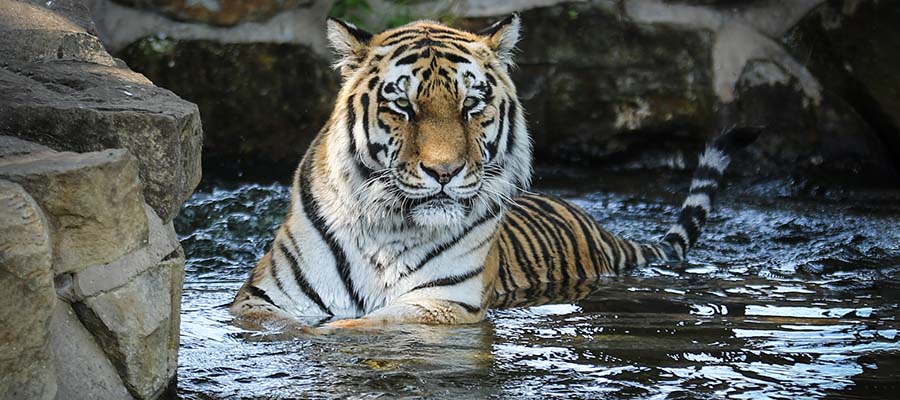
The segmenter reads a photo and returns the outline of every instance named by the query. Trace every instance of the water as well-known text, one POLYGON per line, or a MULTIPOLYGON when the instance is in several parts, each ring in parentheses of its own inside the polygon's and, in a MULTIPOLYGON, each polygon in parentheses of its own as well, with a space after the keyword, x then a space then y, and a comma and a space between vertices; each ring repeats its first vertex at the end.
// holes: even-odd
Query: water
MULTIPOLYGON (((175 224, 188 256, 183 306, 178 392, 183 398, 533 398, 854 398, 895 398, 900 386, 900 192, 801 190, 782 182, 732 184, 721 197, 698 246, 685 265, 646 267, 627 276, 605 279, 582 289, 583 298, 552 304, 491 311, 484 323, 450 327, 400 326, 373 331, 287 338, 275 334, 244 331, 230 324, 224 304, 229 302, 282 220, 289 189, 282 185, 222 185, 201 190, 189 200, 175 224)), ((612 174, 601 176, 579 173, 568 178, 538 179, 537 187, 573 200, 614 232, 630 238, 650 240, 658 239, 674 216, 688 180, 687 176, 612 174)))

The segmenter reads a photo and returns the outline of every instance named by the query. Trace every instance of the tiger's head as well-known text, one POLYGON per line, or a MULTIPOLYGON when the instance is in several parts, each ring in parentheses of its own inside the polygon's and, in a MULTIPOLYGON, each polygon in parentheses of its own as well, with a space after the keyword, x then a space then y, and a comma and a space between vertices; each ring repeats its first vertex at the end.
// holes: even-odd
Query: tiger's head
POLYGON ((531 172, 531 145, 520 104, 508 70, 513 67, 512 54, 519 36, 520 18, 514 14, 475 34, 428 21, 420 21, 374 35, 334 18, 328 20, 328 39, 338 55, 336 66, 341 72, 343 82, 332 123, 333 128, 343 133, 333 139, 343 151, 349 152, 359 187, 353 191, 374 207, 384 207, 398 212, 417 225, 435 227, 464 224, 466 220, 497 211, 510 201, 512 196, 529 185, 531 172))

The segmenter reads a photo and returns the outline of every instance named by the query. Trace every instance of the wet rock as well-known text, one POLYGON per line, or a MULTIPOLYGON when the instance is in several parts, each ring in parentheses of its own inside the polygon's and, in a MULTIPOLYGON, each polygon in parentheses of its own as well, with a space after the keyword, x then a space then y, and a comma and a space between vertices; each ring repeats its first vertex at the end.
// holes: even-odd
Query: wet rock
POLYGON ((767 126, 767 134, 763 135, 747 150, 737 155, 732 171, 742 175, 757 176, 774 171, 787 175, 830 179, 836 176, 856 177, 857 183, 873 184, 884 177, 894 175, 890 159, 876 133, 864 118, 846 101, 832 92, 825 90, 821 103, 811 107, 799 88, 799 83, 786 74, 773 64, 765 62, 754 62, 749 65, 737 87, 739 95, 734 103, 722 106, 723 116, 732 124, 767 126), (771 76, 781 74, 775 83, 757 84, 752 81, 762 73, 771 76))
POLYGON ((170 0, 114 0, 118 3, 133 7, 155 11, 174 19, 218 25, 228 26, 243 22, 264 20, 270 18, 279 12, 296 8, 308 8, 316 1, 312 0, 218 0, 202 1, 170 0))
MULTIPOLYGON (((529 128, 534 138, 536 157, 541 160, 594 161, 618 157, 648 142, 702 142, 709 133, 708 127, 714 124, 716 98, 711 89, 710 36, 702 31, 633 23, 622 17, 615 8, 588 4, 566 4, 522 12, 524 31, 517 56, 518 68, 512 72, 528 116, 529 128)), ((485 26, 490 20, 481 18, 461 22, 469 30, 485 26)))
POLYGON ((50 348, 58 380, 58 391, 61 395, 60 399, 72 400, 117 399, 132 399, 118 375, 115 368, 105 355, 92 336, 80 322, 69 304, 59 300, 54 308, 50 331, 50 348))
MULTIPOLYGON (((124 150, 108 150, 83 154, 63 152, 55 152, 40 149, 35 153, 15 153, 11 150, 1 151, 8 155, 0 159, 0 178, 13 181, 23 186, 46 213, 53 240, 53 269, 56 274, 78 271, 91 265, 108 263, 140 247, 147 239, 147 220, 143 208, 143 199, 136 160, 124 150)), ((23 141, 8 137, 0 137, 0 148, 16 148, 23 141)))
POLYGON ((897 72, 897 67, 900 63, 900 2, 847 1, 843 2, 828 2, 819 7, 785 36, 785 40, 794 54, 803 58, 810 69, 820 80, 826 89, 842 99, 868 124, 896 168, 900 171, 900 112, 900 76, 897 72))
POLYGON ((172 89, 184 98, 197 103, 204 118, 205 132, 204 157, 237 157, 252 156, 274 161, 297 162, 309 143, 328 118, 338 89, 337 76, 328 61, 304 45, 263 43, 249 44, 233 44, 208 41, 177 41, 154 38, 146 38, 130 46, 118 54, 133 67, 160 85, 172 89))
POLYGON ((48 328, 53 305, 56 300, 52 281, 50 239, 48 226, 36 202, 17 184, 0 179, 0 285, 3 289, 3 301, 0 305, 0 393, 0 399, 53 399, 57 391, 56 378, 48 348, 48 328))
POLYGON ((56 14, 43 6, 17 2, 5 2, 0 8, 0 60, 0 131, 59 150, 85 152, 114 148, 126 148, 137 158, 146 200, 164 220, 170 221, 199 181, 202 134, 198 110, 195 105, 182 100, 167 90, 155 86, 141 75, 131 71, 106 53, 98 39, 83 26, 73 22, 81 20, 85 15, 56 14))
POLYGON ((142 399, 156 398, 166 388, 176 372, 180 301, 178 297, 183 279, 184 256, 179 252, 175 252, 155 266, 150 268, 125 285, 73 304, 77 315, 97 340, 103 350, 110 359, 132 395, 142 399))

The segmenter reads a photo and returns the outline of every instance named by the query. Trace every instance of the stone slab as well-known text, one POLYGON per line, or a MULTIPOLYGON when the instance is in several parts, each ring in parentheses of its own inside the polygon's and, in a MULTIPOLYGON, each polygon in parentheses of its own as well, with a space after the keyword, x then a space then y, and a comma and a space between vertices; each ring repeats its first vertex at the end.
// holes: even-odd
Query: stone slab
POLYGON ((56 393, 56 378, 50 359, 47 345, 50 317, 55 299, 52 280, 50 236, 47 224, 36 202, 17 184, 0 179, 0 285, 3 295, 3 301, 0 305, 0 385, 0 399, 52 399, 56 393))
MULTIPOLYGON (((147 240, 147 218, 143 208, 143 199, 136 160, 124 150, 117 149, 81 154, 72 153, 42 152, 35 154, 4 151, 15 154, 0 159, 0 178, 16 182, 24 187, 46 213, 53 239, 53 269, 56 274, 77 271, 91 265, 109 263, 138 248, 147 240)), ((5 143, 15 146, 15 142, 6 139, 5 143)))
POLYGON ((175 293, 179 291, 183 277, 184 260, 179 251, 156 266, 147 270, 122 287, 86 299, 74 305, 80 319, 97 340, 118 371, 130 393, 139 399, 153 399, 165 390, 176 371, 177 359, 177 338, 179 305, 175 305, 175 293))
POLYGON ((122 286, 148 269, 157 265, 167 256, 180 248, 179 242, 172 223, 163 223, 151 208, 145 206, 149 229, 149 237, 148 244, 108 264, 91 266, 65 279, 58 279, 57 290, 62 291, 61 295, 72 301, 77 301, 109 291, 122 286))
POLYGON ((60 151, 89 152, 112 148, 126 148, 137 158, 146 200, 165 221, 170 221, 199 182, 202 133, 199 112, 196 106, 157 86, 110 55, 96 36, 86 2, 74 0, 0 2, 0 80, 0 130, 21 138, 43 144, 60 151))
POLYGON ((92 336, 79 321, 70 305, 59 300, 54 308, 51 329, 50 347, 58 379, 58 400, 132 399, 114 367, 92 336))

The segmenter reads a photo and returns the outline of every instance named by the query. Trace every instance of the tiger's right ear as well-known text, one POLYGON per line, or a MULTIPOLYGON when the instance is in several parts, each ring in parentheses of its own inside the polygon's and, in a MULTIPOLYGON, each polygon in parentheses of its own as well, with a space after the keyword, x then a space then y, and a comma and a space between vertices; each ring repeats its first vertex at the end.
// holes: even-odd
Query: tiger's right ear
POLYGON ((328 17, 327 22, 327 37, 331 47, 335 50, 337 57, 334 67, 340 70, 342 76, 346 79, 358 68, 367 54, 369 42, 373 36, 372 34, 359 28, 352 24, 332 17, 328 17))

